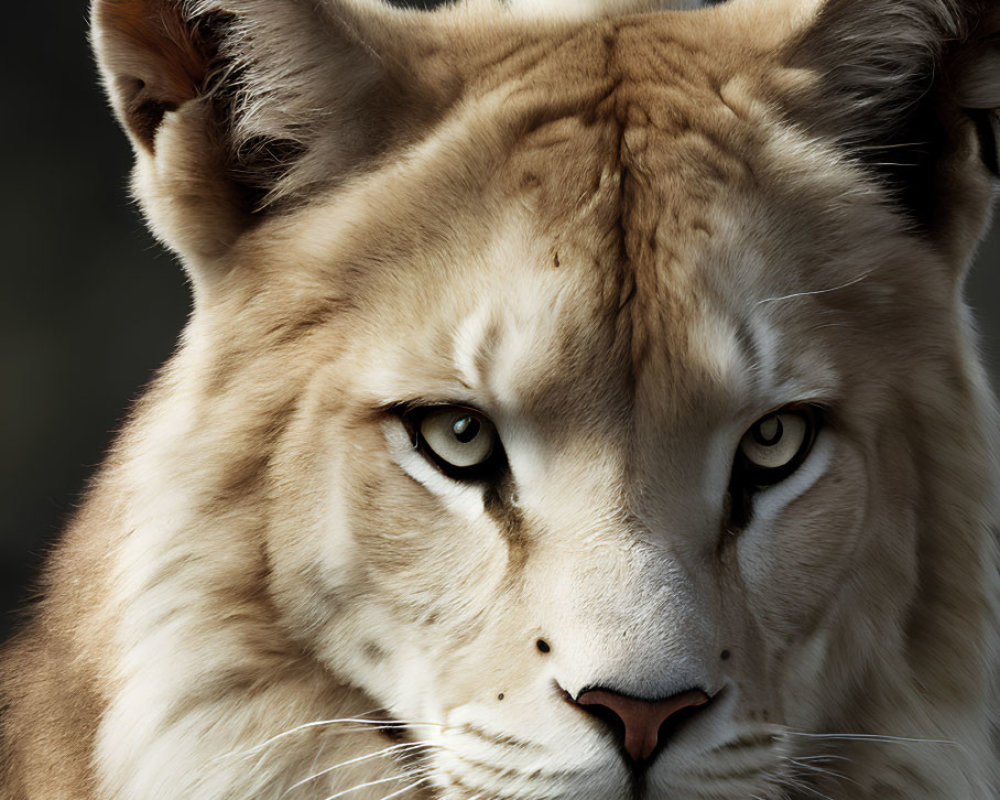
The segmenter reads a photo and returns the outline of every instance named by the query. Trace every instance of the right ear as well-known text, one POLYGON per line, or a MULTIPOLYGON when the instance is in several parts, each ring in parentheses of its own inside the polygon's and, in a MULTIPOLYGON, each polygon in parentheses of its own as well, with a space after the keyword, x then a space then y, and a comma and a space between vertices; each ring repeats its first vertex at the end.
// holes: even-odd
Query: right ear
POLYGON ((376 5, 364 8, 352 0, 301 2, 294 0, 92 0, 93 43, 112 106, 133 144, 136 157, 134 189, 155 234, 184 258, 196 286, 211 278, 211 262, 221 257, 242 233, 261 219, 365 169, 387 151, 415 138, 443 103, 448 82, 438 79, 434 87, 420 83, 405 48, 417 43, 423 22, 420 13, 376 5))

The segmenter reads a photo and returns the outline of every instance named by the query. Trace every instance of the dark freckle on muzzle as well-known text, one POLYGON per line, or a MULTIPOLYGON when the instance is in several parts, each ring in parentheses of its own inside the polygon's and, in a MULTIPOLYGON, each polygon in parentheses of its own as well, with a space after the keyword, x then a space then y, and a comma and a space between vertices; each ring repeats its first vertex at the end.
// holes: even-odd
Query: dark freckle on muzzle
POLYGON ((726 661, 730 659, 732 653, 728 649, 724 649, 720 656, 721 660, 726 661))
POLYGON ((536 646, 539 652, 543 654, 547 654, 551 651, 551 647, 547 641, 543 639, 537 639, 536 646))

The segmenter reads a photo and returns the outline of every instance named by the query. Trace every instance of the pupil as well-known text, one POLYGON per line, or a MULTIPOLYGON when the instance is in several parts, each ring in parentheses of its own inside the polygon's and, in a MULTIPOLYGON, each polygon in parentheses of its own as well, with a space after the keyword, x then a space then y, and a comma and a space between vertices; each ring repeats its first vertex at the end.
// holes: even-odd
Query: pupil
POLYGON ((481 426, 480 422, 472 416, 466 416, 458 419, 453 425, 453 433, 456 439, 461 443, 465 444, 471 442, 479 433, 481 426))
POLYGON ((754 438, 761 446, 772 446, 781 439, 783 432, 783 426, 779 417, 775 416, 761 422, 754 431, 754 438))

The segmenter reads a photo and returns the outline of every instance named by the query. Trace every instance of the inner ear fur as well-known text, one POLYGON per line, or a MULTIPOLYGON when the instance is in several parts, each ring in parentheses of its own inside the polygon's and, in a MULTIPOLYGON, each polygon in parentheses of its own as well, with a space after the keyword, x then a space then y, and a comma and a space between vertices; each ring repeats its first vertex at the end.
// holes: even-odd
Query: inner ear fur
POLYGON ((423 21, 419 12, 375 6, 363 8, 352 0, 228 0, 93 0, 93 43, 112 104, 136 152, 135 191, 156 234, 184 257, 190 268, 222 254, 242 232, 269 214, 306 201, 312 194, 371 166, 385 152, 416 137, 444 102, 441 89, 422 84, 405 44, 413 41, 416 50, 423 21))
POLYGON ((194 20, 188 19, 181 4, 164 0, 103 0, 93 5, 94 38, 102 62, 112 103, 126 129, 139 146, 152 151, 156 132, 165 113, 196 97, 203 88, 212 64, 212 49, 194 20))
POLYGON ((989 197, 989 173, 997 174, 996 108, 1000 107, 1000 16, 990 0, 826 0, 810 29, 788 49, 789 65, 808 70, 817 76, 815 84, 794 98, 792 116, 825 138, 831 138, 882 180, 904 213, 931 235, 945 242, 950 237, 961 237, 967 250, 985 223, 989 197), (978 226, 974 237, 968 229, 978 226))

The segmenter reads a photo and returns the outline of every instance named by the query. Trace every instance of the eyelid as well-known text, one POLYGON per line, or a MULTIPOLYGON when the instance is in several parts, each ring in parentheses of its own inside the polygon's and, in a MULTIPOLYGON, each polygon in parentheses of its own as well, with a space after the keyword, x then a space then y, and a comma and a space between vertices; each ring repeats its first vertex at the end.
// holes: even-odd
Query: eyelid
POLYGON ((773 410, 757 418, 744 432, 737 445, 733 466, 734 476, 741 466, 748 473, 748 477, 767 478, 769 482, 757 482, 750 484, 760 488, 776 484, 782 481, 798 468, 811 450, 820 431, 825 425, 825 417, 824 409, 813 404, 796 402, 773 410), (784 465, 772 468, 764 467, 750 460, 743 450, 743 442, 756 426, 770 417, 781 414, 798 414, 807 420, 807 435, 792 458, 784 465))
POLYGON ((415 416, 423 416, 423 414, 438 408, 452 408, 465 410, 480 415, 489 419, 489 416, 468 402, 443 400, 424 398, 414 398, 408 400, 389 402, 376 406, 373 410, 377 415, 394 417, 402 423, 409 433, 413 436, 413 429, 412 422, 415 416))
POLYGON ((422 456, 446 476, 454 480, 464 482, 490 482, 498 478, 501 472, 507 469, 507 458, 503 443, 496 425, 488 414, 465 402, 440 402, 434 401, 426 403, 410 401, 392 405, 390 411, 397 416, 409 435, 413 447, 419 451, 422 456), (462 412, 476 416, 492 428, 495 439, 493 450, 485 461, 465 467, 457 466, 449 462, 426 441, 420 429, 421 422, 430 414, 440 410, 446 410, 462 412))
MULTIPOLYGON (((809 410, 825 418, 826 414, 833 408, 833 403, 827 398, 816 397, 812 398, 799 399, 768 406, 761 411, 751 411, 752 421, 743 429, 747 431, 756 424, 770 416, 780 413, 792 413, 804 410, 809 410)), ((744 421, 748 418, 741 415, 744 421)))
POLYGON ((380 407, 380 412, 401 417, 426 410, 431 411, 441 408, 451 408, 471 412, 483 417, 492 421, 492 416, 474 404, 464 400, 458 400, 418 398, 410 400, 400 401, 386 404, 380 407))

